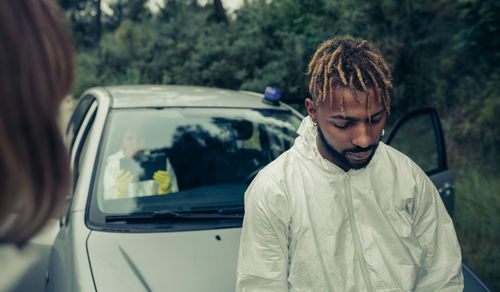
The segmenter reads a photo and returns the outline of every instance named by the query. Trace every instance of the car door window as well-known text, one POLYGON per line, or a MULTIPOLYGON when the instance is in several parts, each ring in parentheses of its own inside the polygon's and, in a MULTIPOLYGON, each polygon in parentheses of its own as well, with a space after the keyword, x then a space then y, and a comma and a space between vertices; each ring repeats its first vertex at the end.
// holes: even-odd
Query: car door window
POLYGON ((87 96, 82 97, 76 107, 71 117, 65 132, 65 141, 68 148, 71 152, 77 137, 78 132, 85 118, 87 113, 92 105, 95 98, 89 95, 85 95, 87 96))
POLYGON ((74 138, 72 138, 72 145, 70 145, 71 165, 73 173, 73 184, 71 193, 68 195, 67 200, 65 216, 62 219, 61 224, 65 224, 67 222, 69 214, 74 191, 78 182, 82 161, 85 157, 85 153, 88 145, 88 138, 92 128, 93 122, 95 118, 97 111, 97 102, 93 97, 88 99, 92 101, 86 111, 84 116, 76 117, 82 121, 76 123, 76 118, 74 125, 79 124, 78 128, 73 130, 68 127, 70 133, 74 134, 74 138))
POLYGON ((85 159, 85 154, 88 147, 88 143, 90 134, 92 130, 93 122, 95 118, 97 111, 97 102, 94 102, 92 106, 88 112, 87 119, 84 121, 82 129, 83 130, 82 135, 77 147, 75 148, 74 169, 75 174, 74 181, 76 182, 78 177, 77 176, 80 172, 82 165, 83 159, 85 159))
POLYGON ((432 109, 429 109, 411 113, 397 122, 389 136, 386 142, 395 148, 407 155, 427 173, 430 174, 444 169, 446 165, 445 160, 440 133, 441 133, 436 114, 432 109))
POLYGON ((397 149, 407 155, 425 171, 436 187, 450 216, 453 216, 454 200, 454 186, 453 177, 447 166, 445 147, 442 131, 437 112, 433 109, 425 109, 413 112, 406 115, 397 122, 385 140, 387 144, 397 149))

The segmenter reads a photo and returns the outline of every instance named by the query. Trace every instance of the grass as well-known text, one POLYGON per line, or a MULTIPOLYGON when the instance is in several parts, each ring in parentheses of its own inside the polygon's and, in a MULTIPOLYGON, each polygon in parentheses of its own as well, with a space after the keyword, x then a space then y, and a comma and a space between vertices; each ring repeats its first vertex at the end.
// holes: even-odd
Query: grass
POLYGON ((462 166, 454 170, 454 175, 456 191, 454 220, 458 238, 461 246, 464 263, 470 267, 475 274, 479 276, 492 291, 500 291, 500 179, 497 175, 491 174, 485 174, 480 171, 478 167, 470 166, 466 167, 462 166))

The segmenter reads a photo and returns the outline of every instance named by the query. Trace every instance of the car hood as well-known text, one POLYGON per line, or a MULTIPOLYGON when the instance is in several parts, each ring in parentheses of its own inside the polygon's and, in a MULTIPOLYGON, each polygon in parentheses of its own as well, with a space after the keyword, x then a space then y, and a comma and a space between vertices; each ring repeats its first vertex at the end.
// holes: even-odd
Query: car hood
POLYGON ((153 233, 118 233, 94 231, 90 234, 87 244, 89 259, 97 291, 222 291, 235 291, 236 269, 240 232, 241 228, 196 231, 153 233))

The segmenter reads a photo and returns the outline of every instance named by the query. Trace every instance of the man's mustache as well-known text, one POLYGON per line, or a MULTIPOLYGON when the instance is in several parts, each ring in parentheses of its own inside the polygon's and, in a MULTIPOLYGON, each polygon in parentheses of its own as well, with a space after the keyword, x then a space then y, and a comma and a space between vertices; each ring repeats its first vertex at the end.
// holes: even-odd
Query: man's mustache
POLYGON ((376 148, 377 146, 377 144, 376 144, 365 147, 358 147, 360 146, 353 148, 344 150, 342 153, 344 155, 346 155, 348 153, 356 153, 369 151, 376 148))

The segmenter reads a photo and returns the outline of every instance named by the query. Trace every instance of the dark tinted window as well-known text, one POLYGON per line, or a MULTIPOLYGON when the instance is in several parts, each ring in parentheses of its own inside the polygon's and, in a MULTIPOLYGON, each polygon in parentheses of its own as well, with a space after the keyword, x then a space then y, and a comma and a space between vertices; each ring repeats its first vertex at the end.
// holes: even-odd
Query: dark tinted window
POLYGON ((424 171, 428 172, 433 170, 439 168, 439 162, 438 151, 435 132, 431 113, 418 115, 406 121, 398 128, 396 133, 389 144, 407 155, 421 167, 424 171))

